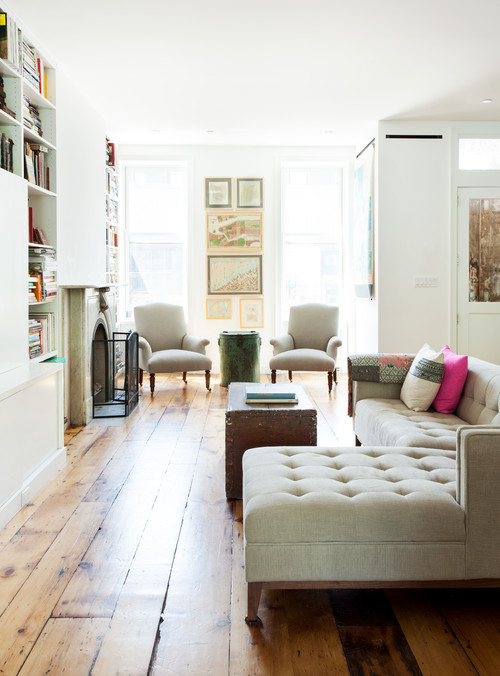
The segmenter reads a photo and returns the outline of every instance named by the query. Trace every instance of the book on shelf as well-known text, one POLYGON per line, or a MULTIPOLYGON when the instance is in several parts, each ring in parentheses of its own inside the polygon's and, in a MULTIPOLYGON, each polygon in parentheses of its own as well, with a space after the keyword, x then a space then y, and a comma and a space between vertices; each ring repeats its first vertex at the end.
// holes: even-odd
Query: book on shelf
POLYGON ((13 172, 13 156, 14 154, 13 149, 14 145, 14 141, 8 137, 5 133, 1 132, 0 135, 0 167, 10 172, 13 172))
POLYGON ((33 144, 25 141, 24 145, 25 153, 25 178, 31 183, 50 191, 49 170, 47 163, 48 150, 45 146, 38 144, 33 144))
POLYGON ((12 117, 16 120, 16 113, 10 109, 7 105, 7 95, 4 88, 4 81, 2 76, 0 74, 0 110, 12 117))
POLYGON ((56 333, 55 314, 52 312, 31 312, 29 320, 29 350, 31 358, 43 354, 56 350, 56 333))
POLYGON ((33 234, 33 238, 31 241, 36 244, 44 245, 45 246, 49 246, 49 244, 45 235, 42 229, 36 226, 32 226, 33 234))
POLYGON ((261 400, 270 399, 279 400, 283 399, 288 400, 297 399, 296 392, 287 386, 271 384, 255 384, 255 385, 246 385, 246 395, 247 399, 261 400))
POLYGON ((22 39, 22 33, 15 22, 10 15, 0 9, 0 58, 6 60, 16 71, 20 72, 22 59, 20 48, 20 44, 22 39))

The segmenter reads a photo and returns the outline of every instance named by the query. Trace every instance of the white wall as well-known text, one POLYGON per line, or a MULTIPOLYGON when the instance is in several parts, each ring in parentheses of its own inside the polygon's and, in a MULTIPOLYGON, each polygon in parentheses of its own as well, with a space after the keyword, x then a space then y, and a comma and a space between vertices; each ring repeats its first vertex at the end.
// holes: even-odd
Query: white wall
POLYGON ((450 341, 451 298, 450 277, 451 247, 451 225, 450 221, 451 199, 450 163, 451 159, 450 130, 448 123, 398 122, 384 122, 379 124, 376 211, 376 289, 378 308, 378 350, 384 352, 415 352, 426 342, 438 349, 450 341), (442 139, 390 139, 385 137, 390 134, 399 135, 442 135, 442 139), (415 280, 420 277, 434 278, 436 286, 418 287, 415 280))
POLYGON ((232 318, 228 320, 206 320, 206 313, 206 214, 204 200, 204 179, 211 176, 260 177, 264 178, 264 214, 263 221, 264 243, 263 251, 264 327, 258 329, 262 339, 260 372, 267 373, 272 350, 268 340, 280 329, 276 301, 277 267, 279 252, 277 248, 277 229, 279 225, 280 197, 280 177, 279 172, 281 160, 332 160, 345 163, 351 172, 354 155, 354 148, 322 148, 195 146, 120 146, 119 151, 119 161, 146 159, 187 159, 192 169, 192 194, 189 257, 189 280, 188 299, 189 309, 188 326, 190 333, 208 337, 211 341, 206 353, 213 359, 213 373, 219 373, 219 359, 218 338, 221 331, 240 330, 239 296, 232 296, 232 318))
POLYGON ((105 261, 106 254, 105 243, 105 145, 106 131, 104 122, 61 68, 57 78, 57 165, 58 205, 58 280, 60 285, 106 286, 105 261))

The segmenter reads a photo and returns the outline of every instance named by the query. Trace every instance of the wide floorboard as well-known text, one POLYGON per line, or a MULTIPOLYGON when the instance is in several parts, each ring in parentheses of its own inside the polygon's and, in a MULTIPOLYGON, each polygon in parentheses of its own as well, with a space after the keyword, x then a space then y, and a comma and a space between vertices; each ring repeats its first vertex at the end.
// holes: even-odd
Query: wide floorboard
MULTIPOLYGON (((8 675, 125 676, 305 676, 342 675, 391 676, 421 674, 427 676, 500 675, 500 590, 364 590, 264 591, 259 612, 264 626, 250 628, 245 624, 246 602, 241 501, 226 501, 224 489, 224 426, 227 391, 214 380, 212 393, 204 388, 204 378, 188 377, 188 386, 174 375, 159 377, 153 398, 145 384, 139 405, 128 419, 109 419, 66 431, 68 458, 65 468, 0 532, 0 673, 8 675)), ((325 378, 312 374, 295 375, 318 409, 318 445, 353 445, 352 423, 347 417, 347 383, 342 375, 330 396, 325 378)))

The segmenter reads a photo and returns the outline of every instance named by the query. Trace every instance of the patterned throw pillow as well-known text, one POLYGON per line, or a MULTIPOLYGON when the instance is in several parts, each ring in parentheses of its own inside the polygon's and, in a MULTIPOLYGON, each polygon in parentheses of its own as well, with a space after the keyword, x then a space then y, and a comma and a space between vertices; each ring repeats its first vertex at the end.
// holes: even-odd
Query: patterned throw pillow
POLYGON ((442 352, 437 352, 431 349, 429 345, 425 344, 417 354, 410 368, 402 387, 400 397, 407 407, 415 411, 426 411, 430 406, 439 390, 444 374, 444 356, 442 352))

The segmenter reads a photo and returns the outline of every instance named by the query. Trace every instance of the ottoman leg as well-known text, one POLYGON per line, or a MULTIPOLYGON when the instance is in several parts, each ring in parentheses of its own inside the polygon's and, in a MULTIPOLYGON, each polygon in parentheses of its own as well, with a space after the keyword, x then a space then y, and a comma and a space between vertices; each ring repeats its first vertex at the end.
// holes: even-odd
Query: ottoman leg
POLYGON ((257 614, 262 588, 262 583, 258 582, 248 582, 248 591, 247 616, 244 621, 250 626, 256 626, 262 624, 262 622, 257 614))

